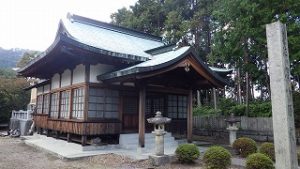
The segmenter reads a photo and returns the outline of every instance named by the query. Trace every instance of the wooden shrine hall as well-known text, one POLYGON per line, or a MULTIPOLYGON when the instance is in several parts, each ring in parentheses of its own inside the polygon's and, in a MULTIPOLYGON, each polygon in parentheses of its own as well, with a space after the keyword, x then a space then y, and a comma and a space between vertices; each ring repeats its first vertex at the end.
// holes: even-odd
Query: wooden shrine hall
POLYGON ((224 79, 230 70, 211 67, 207 66, 197 55, 193 48, 189 46, 177 47, 173 45, 166 45, 162 42, 162 38, 137 31, 90 19, 81 16, 69 14, 67 18, 60 21, 55 39, 51 46, 18 72, 20 76, 37 78, 41 81, 27 89, 37 88, 36 110, 33 115, 34 122, 39 132, 60 138, 65 138, 69 141, 79 141, 83 145, 88 144, 91 139, 98 137, 102 139, 109 138, 117 139, 120 133, 139 133, 139 145, 144 148, 145 140, 145 132, 150 132, 154 128, 146 123, 146 119, 154 116, 157 111, 161 111, 164 116, 172 118, 172 123, 168 124, 166 130, 175 133, 186 134, 190 142, 192 138, 192 125, 193 93, 197 89, 223 88, 227 83, 224 79))

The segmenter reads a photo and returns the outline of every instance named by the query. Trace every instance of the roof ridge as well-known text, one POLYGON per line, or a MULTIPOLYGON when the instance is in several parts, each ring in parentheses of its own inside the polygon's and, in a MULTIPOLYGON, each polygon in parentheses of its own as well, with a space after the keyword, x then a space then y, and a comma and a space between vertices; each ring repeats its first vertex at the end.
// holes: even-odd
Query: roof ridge
POLYGON ((146 50, 145 52, 150 54, 153 55, 157 55, 161 53, 169 52, 169 51, 173 50, 173 48, 177 45, 175 44, 172 43, 172 44, 163 45, 152 49, 146 50))
POLYGON ((72 22, 77 22, 94 26, 110 30, 125 34, 142 38, 157 41, 162 42, 162 37, 157 36, 139 31, 132 29, 115 25, 108 23, 85 17, 73 14, 68 13, 67 16, 68 19, 72 22))

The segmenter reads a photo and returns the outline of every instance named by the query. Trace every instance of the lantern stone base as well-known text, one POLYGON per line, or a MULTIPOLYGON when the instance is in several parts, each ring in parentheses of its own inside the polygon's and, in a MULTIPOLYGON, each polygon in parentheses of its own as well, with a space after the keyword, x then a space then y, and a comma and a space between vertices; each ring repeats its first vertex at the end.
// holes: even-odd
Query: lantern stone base
POLYGON ((160 156, 154 155, 150 155, 149 157, 150 163, 154 166, 160 166, 171 162, 171 157, 167 155, 160 156))
POLYGON ((239 129, 235 126, 231 126, 226 129, 229 131, 229 140, 231 147, 236 139, 236 135, 238 134, 236 134, 238 130, 239 129))

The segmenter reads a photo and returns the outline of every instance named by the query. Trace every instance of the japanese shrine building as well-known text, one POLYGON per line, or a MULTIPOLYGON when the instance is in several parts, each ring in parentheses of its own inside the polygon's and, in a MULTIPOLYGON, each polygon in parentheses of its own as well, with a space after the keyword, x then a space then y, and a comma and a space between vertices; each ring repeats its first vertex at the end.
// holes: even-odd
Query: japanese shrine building
POLYGON ((154 116, 156 111, 161 111, 163 115, 172 118, 172 122, 167 127, 167 131, 183 133, 187 133, 188 140, 192 139, 192 121, 193 93, 196 89, 223 88, 228 83, 221 77, 227 74, 228 70, 209 67, 197 56, 193 48, 188 46, 175 48, 174 45, 165 45, 160 37, 113 25, 75 15, 68 15, 67 19, 61 20, 55 39, 51 46, 26 66, 19 71, 20 76, 40 78, 44 80, 30 88, 37 88, 37 95, 36 110, 33 116, 36 127, 45 130, 49 135, 54 132, 57 137, 65 137, 69 140, 78 138, 82 145, 87 144, 91 138, 108 136, 110 135, 117 136, 121 133, 139 132, 139 146, 144 147, 144 134, 152 130, 152 126, 146 123, 146 119, 154 116))

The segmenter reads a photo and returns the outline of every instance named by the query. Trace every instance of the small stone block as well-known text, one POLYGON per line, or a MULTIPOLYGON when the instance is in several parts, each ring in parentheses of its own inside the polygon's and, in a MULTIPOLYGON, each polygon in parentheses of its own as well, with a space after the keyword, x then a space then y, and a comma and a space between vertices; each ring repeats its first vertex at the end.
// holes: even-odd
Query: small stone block
POLYGON ((150 161, 153 166, 159 166, 164 165, 168 163, 170 163, 170 157, 168 155, 158 156, 154 155, 150 155, 149 158, 150 161))

